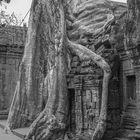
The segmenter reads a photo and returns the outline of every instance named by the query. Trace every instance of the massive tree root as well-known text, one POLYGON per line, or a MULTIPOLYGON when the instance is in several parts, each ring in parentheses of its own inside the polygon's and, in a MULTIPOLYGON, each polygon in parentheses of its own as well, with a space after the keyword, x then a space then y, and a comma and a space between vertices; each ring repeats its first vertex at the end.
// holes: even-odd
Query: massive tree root
MULTIPOLYGON (((30 130, 24 139, 28 140, 34 138, 37 140, 56 140, 60 139, 64 140, 65 133, 67 129, 68 123, 68 110, 69 106, 68 99, 67 83, 66 79, 67 71, 67 64, 66 57, 68 48, 73 52, 79 56, 82 60, 89 59, 93 60, 104 72, 103 78, 102 93, 102 99, 100 115, 98 124, 92 137, 92 140, 97 140, 101 139, 105 131, 106 126, 107 112, 108 85, 111 71, 109 66, 105 60, 100 56, 93 52, 91 50, 80 44, 70 41, 67 36, 66 25, 66 20, 64 8, 64 2, 61 0, 52 1, 54 0, 34 0, 31 15, 36 15, 34 18, 39 22, 35 23, 34 20, 30 20, 31 24, 30 23, 27 41, 26 53, 24 53, 23 60, 28 60, 30 65, 32 66, 34 65, 33 60, 37 54, 37 56, 42 55, 37 53, 38 51, 37 47, 41 47, 41 45, 35 43, 41 42, 38 38, 37 40, 38 33, 45 32, 45 35, 49 35, 44 37, 46 41, 46 46, 49 46, 48 39, 55 47, 55 60, 50 70, 48 70, 47 79, 47 83, 46 85, 48 97, 46 105, 44 109, 40 114, 34 121, 30 127, 30 130), (51 30, 52 25, 57 23, 57 27, 53 26, 57 30, 56 34, 59 34, 58 42, 54 42, 54 32, 53 27, 51 30), (39 21, 42 15, 44 23, 45 20, 45 24, 40 24, 39 21), (32 55, 29 60, 26 58, 30 51, 32 55), (41 5, 41 11, 40 6, 36 8, 36 5, 41 5), (54 16, 54 15, 58 15, 54 18, 50 18, 54 16), (52 14, 53 9, 56 12, 52 14), (43 27, 44 31, 39 29, 43 27), (56 4, 57 2, 57 7, 52 4, 56 4)), ((33 72, 33 67, 27 67, 28 68, 32 69, 28 76, 34 78, 33 72)), ((34 86, 32 83, 34 79, 32 80, 29 78, 28 80, 30 87, 34 86)), ((34 93, 33 92, 29 90, 28 95, 31 97, 35 95, 29 92, 34 93)), ((9 116, 10 123, 15 118, 9 116)), ((10 112, 14 112, 12 104, 10 112)), ((14 98, 15 102, 18 103, 17 98, 14 98)), ((88 32, 90 28, 84 28, 88 32)), ((101 31, 102 32, 105 27, 105 25, 101 31)), ((23 96, 25 94, 27 92, 23 92, 23 96)), ((30 101, 26 105, 30 105, 30 101)), ((16 93, 21 95, 21 92, 16 93)), ((23 91, 24 87, 20 89, 23 91)), ((20 78, 20 84, 22 81, 20 78)), ((30 108, 33 106, 31 104, 30 108)), ((13 117, 16 114, 14 113, 13 117)), ((22 79, 22 74, 21 77, 22 79)))
MULTIPOLYGON (((68 98, 67 93, 66 78, 64 74, 66 74, 64 62, 64 57, 63 59, 61 55, 57 57, 57 60, 56 65, 53 69, 53 75, 51 80, 52 80, 53 85, 49 91, 48 101, 44 110, 40 115, 33 123, 30 128, 30 130, 25 139, 31 139, 29 138, 34 137, 38 140, 49 139, 54 140, 61 139, 59 138, 64 139, 66 128, 67 125, 66 120, 68 117, 68 98)), ((105 131, 106 126, 107 112, 107 106, 108 90, 108 86, 110 74, 110 68, 109 66, 102 57, 96 54, 90 50, 83 46, 70 41, 66 36, 65 24, 64 11, 62 6, 60 7, 61 17, 61 22, 62 30, 61 30, 66 42, 65 45, 66 45, 76 54, 82 59, 92 59, 104 72, 102 96, 102 102, 100 115, 99 122, 95 131, 92 137, 92 140, 97 140, 101 139, 105 131)))
POLYGON ((49 87, 48 92, 49 90, 48 97, 48 98, 46 106, 44 110, 39 116, 33 123, 31 126, 31 130, 27 136, 26 139, 30 139, 33 135, 37 140, 48 139, 50 139, 55 140, 62 137, 63 139, 67 121, 66 123, 68 116, 68 97, 67 86, 66 77, 65 72, 66 74, 66 69, 63 64, 64 60, 62 57, 63 56, 58 56, 56 62, 57 60, 56 66, 54 66, 54 67, 48 76, 48 84, 49 84, 53 85, 49 87))
POLYGON ((98 123, 96 128, 92 136, 92 140, 100 140, 102 137, 106 129, 107 112, 107 108, 108 92, 108 87, 111 71, 110 67, 104 59, 100 56, 96 54, 90 50, 83 46, 79 44, 73 43, 75 42, 68 41, 69 46, 81 59, 86 60, 84 59, 89 59, 93 60, 93 62, 97 64, 103 71, 104 72, 103 81, 102 90, 101 109, 98 123))
POLYGON ((60 31, 59 38, 61 40, 56 40, 55 44, 56 52, 55 64, 48 74, 47 78, 48 92, 48 98, 47 103, 44 110, 43 111, 33 123, 30 128, 30 130, 26 137, 24 138, 27 139, 27 140, 33 137, 35 137, 36 140, 51 139, 51 140, 64 139, 66 127, 67 127, 68 113, 68 103, 69 105, 68 98, 67 84, 66 77, 67 70, 66 57, 66 50, 64 40, 64 11, 62 14, 63 8, 61 1, 58 5, 60 7, 58 12, 60 13, 60 18, 59 33, 60 31))
POLYGON ((90 0, 82 3, 77 6, 76 5, 72 7, 76 18, 72 25, 72 29, 70 32, 69 37, 73 39, 73 38, 78 36, 79 32, 81 33, 79 39, 79 41, 73 42, 68 39, 67 40, 69 46, 72 51, 76 54, 83 60, 90 59, 95 63, 102 69, 104 74, 103 77, 102 92, 101 107, 99 119, 98 123, 95 130, 92 135, 92 140, 100 140, 102 137, 106 129, 107 111, 108 90, 108 86, 111 73, 111 70, 109 65, 103 58, 92 51, 85 46, 82 45, 87 45, 90 43, 86 40, 86 36, 93 36, 90 38, 97 38, 106 32, 107 28, 110 28, 111 25, 114 21, 114 14, 113 16, 111 10, 107 10, 107 6, 109 9, 109 4, 104 0, 98 1, 94 1, 90 0), (102 4, 102 9, 99 10, 97 7, 99 6, 99 8, 102 4))
MULTIPOLYGON (((36 139, 40 140, 45 138, 46 140, 50 138, 53 140, 54 138, 58 138, 59 135, 56 135, 62 133, 61 137, 64 137, 65 131, 66 129, 66 121, 65 118, 69 118, 67 117, 68 113, 67 115, 68 104, 67 106, 68 100, 67 92, 66 90, 67 88, 64 82, 65 81, 66 83, 66 79, 61 80, 62 76, 63 78, 65 76, 61 73, 65 73, 64 72, 60 70, 63 66, 58 63, 56 64, 60 65, 56 67, 53 69, 52 83, 53 87, 51 87, 51 88, 46 106, 44 110, 40 115, 34 122, 31 127, 31 131, 27 134, 26 139, 30 139, 33 135, 37 138, 36 139), (60 89, 57 87, 60 87, 66 91, 64 92, 60 91, 56 92, 57 89, 60 89), (57 106, 61 106, 61 110, 59 112, 56 107, 57 106), (58 113, 58 117, 58 118, 54 116, 57 116, 53 111, 57 113, 58 113), (61 100, 58 104, 57 100, 61 100), (61 120, 62 117, 61 116, 65 117, 63 119, 61 120), (58 82, 58 78, 60 81, 62 82, 58 82), (65 122, 62 121, 64 119, 65 120, 65 122), (59 71, 58 69, 57 67, 59 67, 59 71), (60 77, 57 76, 59 75, 60 77), (62 85, 60 84, 63 83, 62 85)), ((109 66, 102 57, 96 54, 85 47, 79 44, 77 44, 68 40, 67 41, 69 42, 67 42, 70 48, 71 49, 82 59, 92 59, 104 72, 103 84, 102 89, 102 97, 101 110, 98 124, 92 137, 92 140, 97 140, 101 139, 104 133, 106 128, 107 110, 108 89, 108 85, 111 71, 109 66)))
POLYGON ((42 102, 42 94, 40 93, 41 89, 41 82, 42 84, 44 78, 42 69, 38 69, 38 67, 42 68, 42 64, 40 63, 41 49, 42 48, 36 47, 40 43, 37 43, 37 38, 38 30, 37 32, 38 22, 38 16, 37 15, 40 15, 41 9, 40 1, 36 2, 35 0, 32 4, 32 7, 35 7, 37 4, 38 9, 38 13, 32 8, 31 12, 35 14, 36 13, 36 21, 33 14, 31 14, 29 22, 29 26, 27 38, 25 48, 24 54, 19 70, 19 75, 14 95, 12 103, 10 109, 7 122, 7 128, 13 129, 14 128, 24 127, 32 123, 33 121, 38 115, 41 111, 42 110, 41 106, 42 102))

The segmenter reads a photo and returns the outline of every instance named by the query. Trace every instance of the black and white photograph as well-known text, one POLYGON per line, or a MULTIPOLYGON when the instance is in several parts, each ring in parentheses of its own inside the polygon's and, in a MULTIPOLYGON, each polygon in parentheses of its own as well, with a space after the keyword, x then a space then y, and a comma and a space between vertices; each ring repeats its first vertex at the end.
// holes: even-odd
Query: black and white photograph
POLYGON ((0 140, 140 140, 140 0, 0 0, 0 140))

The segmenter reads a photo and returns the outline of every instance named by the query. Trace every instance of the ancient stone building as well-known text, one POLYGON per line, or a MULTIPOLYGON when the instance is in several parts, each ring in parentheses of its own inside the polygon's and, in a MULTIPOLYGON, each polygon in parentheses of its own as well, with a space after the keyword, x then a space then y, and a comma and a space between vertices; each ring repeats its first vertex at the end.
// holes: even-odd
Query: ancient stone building
MULTIPOLYGON (((140 70, 139 48, 137 46, 136 37, 137 29, 134 24, 134 17, 130 17, 136 12, 134 11, 135 7, 132 7, 132 9, 127 8, 127 4, 117 3, 120 6, 116 6, 115 7, 116 3, 112 2, 112 8, 117 9, 113 11, 116 16, 116 24, 112 26, 111 33, 103 39, 102 44, 100 37, 94 42, 95 48, 96 53, 104 54, 103 56, 110 64, 113 73, 117 71, 111 79, 109 85, 108 110, 107 129, 105 134, 103 140, 107 139, 111 139, 114 137, 128 138, 131 139, 135 137, 140 138, 139 115, 139 101, 140 103, 139 94, 139 86, 140 80, 139 76, 140 70), (112 48, 116 48, 118 54, 113 57, 111 50, 112 48), (114 61, 114 67, 111 63, 114 61), (125 40, 130 40, 129 43, 125 40), (134 12, 131 14, 132 10, 134 12), (129 28, 127 25, 128 22, 129 28), (111 55, 110 57, 108 53, 111 55), (106 51, 105 53, 104 48, 106 51)), ((98 68, 91 62, 80 62, 74 57, 72 64, 72 68, 70 80, 70 91, 72 94, 73 101, 72 104, 75 111, 72 111, 71 115, 73 115, 72 119, 72 129, 81 132, 81 131, 90 133, 94 130, 98 120, 100 109, 101 91, 102 75, 102 71, 98 68), (79 109, 77 107, 79 103, 79 109)), ((86 21, 83 20, 83 25, 86 25, 86 21)), ((86 41, 81 43, 87 44, 86 41)), ((90 46, 86 45, 90 48, 90 46)))
MULTIPOLYGON (((96 65, 91 61, 83 61, 81 62, 77 56, 73 56, 71 64, 71 70, 67 78, 69 92, 70 104, 70 129, 75 133, 91 133, 95 129, 98 119, 100 111, 101 99, 101 94, 102 88, 101 90, 102 78, 102 70, 96 65)), ((19 27, 11 26, 9 27, 5 27, 0 30, 0 50, 1 48, 0 55, 0 80, 1 78, 0 86, 1 90, 0 91, 0 119, 6 119, 9 109, 12 98, 13 97, 17 79, 20 62, 22 58, 24 47, 25 39, 27 28, 25 27, 19 27)), ((115 78, 117 79, 111 80, 110 84, 109 97, 109 102, 108 106, 109 108, 108 113, 109 111, 108 122, 108 133, 112 136, 119 127, 120 117, 121 110, 120 112, 120 105, 119 101, 120 96, 118 80, 119 76, 115 78)), ((97 53, 101 53, 106 48, 102 47, 102 48, 97 49, 97 53)), ((109 44, 107 44, 107 48, 109 47, 107 55, 112 51, 109 44)))
MULTIPOLYGON (((110 65, 112 70, 112 74, 109 85, 108 108, 107 127, 106 132, 102 140, 108 139, 107 140, 117 136, 117 132, 122 132, 126 126, 123 121, 127 119, 123 117, 122 118, 124 109, 123 107, 125 103, 124 100, 123 90, 124 82, 123 78, 124 72, 124 67, 122 68, 124 64, 122 54, 126 54, 123 43, 124 37, 124 31, 123 27, 126 16, 126 12, 125 12, 127 8, 126 4, 111 2, 113 3, 108 3, 115 9, 114 13, 116 16, 116 22, 114 25, 112 22, 111 34, 110 31, 104 35, 102 35, 94 40, 93 40, 89 33, 94 34, 96 29, 96 25, 94 31, 92 25, 92 20, 88 22, 87 20, 90 20, 90 15, 89 15, 83 19, 82 26, 86 27, 82 29, 80 24, 79 24, 76 31, 71 35, 73 36, 79 28, 83 36, 83 42, 79 39, 82 42, 80 43, 85 45, 92 50, 92 49, 106 59, 106 60, 110 65), (94 43, 94 48, 92 45, 92 40, 94 43), (86 41, 86 34, 88 38, 86 41), (89 29, 87 28, 90 24, 89 29), (91 43, 90 41, 91 38, 91 43)), ((71 106, 70 110, 71 110, 70 122, 71 128, 77 134, 92 134, 98 122, 100 112, 101 100, 102 95, 101 94, 102 78, 103 74, 101 69, 95 65, 92 61, 81 61, 75 56, 72 61, 71 65, 72 69, 68 77, 68 83, 70 94, 71 106)), ((84 13, 82 10, 82 14, 77 17, 80 23, 80 18, 83 16, 84 17, 84 13)), ((99 18, 100 15, 97 14, 96 16, 99 18)), ((74 39, 78 36, 74 36, 76 37, 74 39)), ((94 23, 94 18, 93 21, 94 23)))
POLYGON ((25 39, 27 28, 25 27, 11 26, 7 26, 5 27, 1 27, 0 30, 0 117, 1 119, 6 117, 8 113, 9 108, 14 94, 18 72, 19 67, 20 63, 23 53, 24 49, 25 39))
MULTIPOLYGON (((139 125, 138 120, 139 109, 140 101, 139 97, 140 87, 140 60, 135 58, 135 63, 132 55, 130 56, 127 52, 123 43, 124 39, 123 24, 124 20, 126 17, 126 13, 120 14, 122 13, 122 9, 126 9, 126 4, 119 4, 123 7, 117 7, 118 9, 115 15, 121 15, 122 20, 118 19, 118 23, 112 27, 112 33, 108 35, 104 36, 101 46, 99 40, 95 40, 95 52, 103 56, 110 65, 112 70, 112 74, 109 85, 108 108, 107 130, 104 136, 103 140, 115 137, 120 137, 122 134, 129 137, 133 137, 139 125), (111 38, 116 41, 114 43, 110 43, 111 38), (115 49, 116 47, 117 53, 113 51, 113 45, 115 49)), ((78 134, 85 133, 92 133, 94 130, 98 121, 100 110, 101 103, 102 79, 103 74, 101 69, 91 61, 80 61, 77 55, 73 57, 71 64, 71 69, 67 77, 67 81, 69 93, 70 107, 69 129, 74 133, 78 134)), ((9 27, 0 28, 0 118, 3 119, 8 112, 9 108, 14 92, 16 84, 16 80, 18 75, 18 70, 23 53, 26 34, 26 27, 19 27, 11 26, 9 27)))
MULTIPOLYGON (((100 112, 101 101, 102 81, 103 72, 102 71, 98 66, 91 61, 83 61, 81 62, 77 56, 74 56, 72 62, 71 66, 72 68, 67 78, 68 78, 68 86, 70 94, 70 109, 71 113, 70 118, 70 128, 74 133, 79 134, 83 133, 84 134, 91 133, 94 131, 97 124, 100 112)), ((105 135, 105 137, 109 138, 114 136, 116 131, 118 130, 120 126, 121 117, 121 105, 120 100, 121 96, 120 91, 120 86, 119 84, 120 78, 118 74, 112 77, 109 84, 109 88, 108 109, 107 131, 105 135)), ((108 49, 109 53, 108 55, 111 54, 112 49, 110 48, 108 49)), ((109 62, 108 58, 112 58, 109 55, 107 58, 109 62)), ((115 63, 120 63, 120 61, 119 61, 115 63)))

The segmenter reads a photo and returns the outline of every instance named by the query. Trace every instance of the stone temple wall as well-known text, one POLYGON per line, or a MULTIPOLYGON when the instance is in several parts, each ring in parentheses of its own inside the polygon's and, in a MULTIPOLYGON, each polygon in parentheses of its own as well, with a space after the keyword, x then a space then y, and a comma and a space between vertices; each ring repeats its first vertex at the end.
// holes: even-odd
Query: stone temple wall
POLYGON ((107 130, 103 138, 103 140, 111 138, 115 136, 117 131, 120 129, 121 125, 121 106, 120 101, 121 103, 120 96, 121 96, 119 84, 119 80, 117 79, 112 79, 109 84, 109 88, 108 103, 108 110, 107 125, 107 130))
MULTIPOLYGON (((5 111, 8 113, 9 108, 14 94, 16 83, 18 75, 18 71, 19 67, 22 57, 24 49, 24 46, 27 29, 26 27, 8 26, 6 27, 4 27, 0 28, 0 115, 1 113, 1 112, 5 111)), ((3 116, 0 116, 1 119, 4 119, 3 116)))
POLYGON ((72 69, 69 76, 68 77, 68 85, 69 89, 73 89, 73 98, 70 98, 73 100, 72 107, 72 112, 70 117, 72 118, 71 121, 73 121, 69 124, 73 124, 71 127, 74 132, 75 130, 75 133, 87 132, 91 133, 90 132, 94 131, 95 128, 98 121, 100 107, 101 85, 101 80, 99 79, 99 75, 102 75, 102 70, 92 63, 92 61, 88 61, 80 62, 77 56, 75 56, 72 61, 72 69), (98 75, 97 73, 98 71, 98 75))
MULTIPOLYGON (((69 75, 68 76, 68 85, 70 93, 71 106, 70 111, 71 109, 70 124, 70 128, 74 133, 78 134, 82 133, 86 133, 90 134, 94 131, 96 126, 98 122, 100 112, 102 87, 102 83, 103 73, 101 69, 95 64, 91 61, 85 61, 81 62, 77 56, 74 56, 72 62, 71 66, 72 68, 69 75)), ((120 100, 119 83, 119 79, 120 78, 116 77, 110 81, 109 86, 108 108, 107 129, 107 130, 105 134, 104 139, 106 139, 110 138, 114 136, 116 131, 119 129, 120 125, 120 119, 121 121, 120 115, 121 111, 120 110, 120 100)))
MULTIPOLYGON (((10 109, 9 108, 14 92, 16 83, 18 74, 18 69, 20 64, 21 58, 22 56, 20 55, 15 56, 19 52, 15 52, 16 54, 11 54, 4 52, 0 52, 0 110, 10 109)), ((4 47, 3 48, 4 50, 4 47)))

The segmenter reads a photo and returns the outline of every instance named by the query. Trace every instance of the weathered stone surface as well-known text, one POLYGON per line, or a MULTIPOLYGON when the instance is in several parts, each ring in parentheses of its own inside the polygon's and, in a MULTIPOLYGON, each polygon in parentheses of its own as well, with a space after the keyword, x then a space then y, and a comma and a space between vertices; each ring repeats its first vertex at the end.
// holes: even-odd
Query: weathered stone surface
POLYGON ((139 0, 128 0, 128 9, 126 21, 125 42, 125 49, 127 54, 130 59, 133 59, 133 64, 138 65, 140 64, 140 58, 139 60, 140 52, 140 48, 139 50, 140 46, 140 34, 139 36, 140 28, 140 24, 139 26, 140 18, 140 13, 139 2, 140 4, 139 0))
MULTIPOLYGON (((120 32, 120 27, 111 27, 116 23, 114 16, 115 15, 117 20, 119 20, 120 16, 126 9, 126 5, 121 3, 109 2, 104 0, 94 1, 78 1, 73 0, 71 3, 72 7, 72 17, 74 18, 69 21, 68 30, 69 37, 73 41, 79 42, 77 43, 84 45, 91 50, 95 51, 103 57, 109 64, 114 66, 112 63, 112 59, 109 55, 113 48, 111 48, 113 43, 115 42, 115 49, 122 43, 123 37, 120 43, 116 43, 122 35, 116 33, 120 32), (104 51, 109 51, 107 52, 104 51)), ((100 83, 102 82, 103 75, 103 71, 94 63, 90 61, 82 61, 80 62, 78 57, 74 57, 71 64, 71 68, 70 74, 73 76, 67 80, 69 88, 75 89, 75 94, 72 99, 71 110, 71 126, 74 131, 74 127, 77 133, 81 133, 85 132, 91 135, 95 129, 99 118, 101 106, 101 93, 102 91, 100 83)), ((118 129, 120 117, 119 119, 120 112, 118 103, 119 97, 118 85, 116 83, 119 81, 115 81, 113 85, 111 83, 109 89, 110 94, 109 99, 108 110, 108 123, 107 128, 115 130, 110 132, 109 130, 110 136, 114 135, 114 131, 118 129)), ((53 54, 49 54, 50 60, 54 58, 54 53, 51 49, 53 48, 49 47, 50 51, 53 54)), ((10 63, 11 59, 5 62, 10 63)), ((53 62, 49 62, 52 64, 53 66, 53 62)), ((15 51, 16 48, 12 50, 15 51)), ((43 60, 44 58, 39 59, 43 60)), ((96 61, 100 61, 100 59, 96 61)), ((115 78, 117 78, 118 74, 115 78)), ((43 61, 40 62, 43 63, 43 61)), ((14 61, 13 64, 14 66, 14 61)))
POLYGON ((13 45, 11 46, 15 45, 20 46, 24 46, 26 37, 27 29, 26 25, 25 27, 13 26, 8 26, 0 28, 0 44, 3 45, 13 45))
POLYGON ((0 98, 0 110, 7 110, 7 114, 14 94, 15 88, 17 81, 18 72, 24 49, 25 40, 27 28, 26 27, 8 26, 6 27, 0 28, 0 98))

